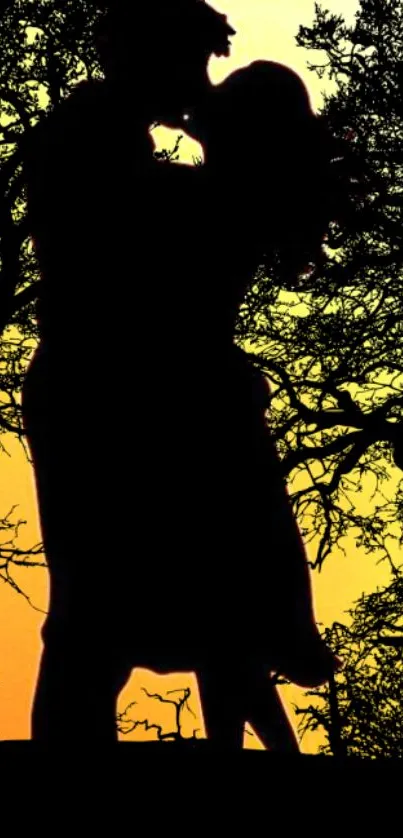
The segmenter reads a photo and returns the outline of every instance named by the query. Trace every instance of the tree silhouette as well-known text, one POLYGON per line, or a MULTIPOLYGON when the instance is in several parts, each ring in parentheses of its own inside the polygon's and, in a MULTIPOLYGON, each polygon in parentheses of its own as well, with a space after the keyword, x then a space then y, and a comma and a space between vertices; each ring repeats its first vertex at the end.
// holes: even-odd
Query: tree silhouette
POLYGON ((117 718, 117 725, 120 733, 127 735, 142 727, 146 731, 154 730, 157 738, 160 741, 179 741, 186 738, 197 739, 199 728, 194 728, 191 737, 185 737, 182 728, 183 714, 186 712, 196 719, 195 714, 189 704, 189 700, 191 696, 191 690, 188 686, 181 689, 169 690, 165 695, 150 692, 143 687, 141 691, 147 700, 145 704, 140 701, 132 701, 117 718), (163 724, 158 721, 158 706, 162 704, 171 706, 173 710, 173 717, 172 722, 173 730, 164 730, 163 724))
MULTIPOLYGON (((328 261, 290 293, 282 289, 280 272, 275 264, 262 265, 240 310, 236 341, 248 347, 271 382, 270 421, 286 475, 292 483, 295 510, 307 541, 316 545, 316 564, 321 565, 334 546, 349 532, 356 534, 357 543, 369 551, 378 550, 393 563, 387 539, 399 539, 403 517, 403 480, 389 498, 385 492, 393 464, 403 468, 402 327, 402 135, 403 25, 397 0, 362 0, 355 24, 347 27, 343 19, 317 7, 313 27, 301 27, 298 37, 299 46, 319 52, 318 63, 310 65, 320 76, 327 72, 336 84, 336 93, 325 98, 324 114, 337 138, 349 141, 352 167, 361 179, 354 208, 329 230, 327 246, 328 261), (360 509, 361 495, 372 483, 372 508, 360 509)), ((38 293, 39 272, 28 234, 22 164, 24 148, 39 117, 55 108, 80 80, 101 77, 93 36, 100 12, 95 3, 78 0, 21 1, 8 5, 0 19, 0 316, 2 339, 0 343, 0 434, 13 433, 23 440, 19 401, 22 382, 38 338, 34 304, 38 293)), ((1 552, 1 578, 10 583, 12 562, 37 560, 37 546, 20 556, 14 543, 1 552)))
MULTIPOLYGON (((117 716, 117 725, 119 733, 123 736, 127 736, 141 730, 147 733, 151 732, 151 736, 159 741, 188 743, 197 742, 201 737, 201 731, 197 724, 197 717, 191 705, 192 690, 188 685, 181 688, 169 690, 164 693, 157 692, 151 693, 147 688, 141 687, 139 699, 130 702, 117 716), (161 706, 172 708, 171 718, 164 722, 161 718, 161 706)), ((253 738, 254 732, 246 725, 245 732, 246 736, 253 738)))
MULTIPOLYGON (((391 518, 402 526, 402 484, 388 500, 382 495, 394 463, 402 465, 401 328, 401 149, 402 116, 401 97, 403 46, 398 2, 362 2, 355 26, 346 26, 342 18, 316 8, 316 20, 311 28, 301 28, 298 38, 301 47, 319 51, 320 61, 311 67, 322 76, 326 71, 337 84, 336 92, 325 100, 324 113, 338 139, 349 138, 352 164, 366 185, 352 212, 329 230, 327 263, 293 292, 283 292, 276 265, 262 265, 240 311, 236 339, 256 354, 256 362, 272 382, 270 421, 282 460, 284 473, 292 482, 295 509, 307 540, 315 543, 316 563, 320 565, 336 543, 350 531, 367 550, 380 550, 388 557, 387 537, 392 534, 391 518), (364 486, 373 488, 373 503, 369 514, 360 511, 360 496, 364 486)), ((40 116, 54 108, 82 79, 101 77, 92 35, 100 13, 95 4, 78 0, 31 3, 23 0, 7 9, 0 22, 1 48, 0 85, 0 257, 0 325, 4 327, 0 350, 0 433, 22 434, 18 394, 38 336, 34 306, 39 277, 27 230, 22 163, 24 144, 40 116)))
POLYGON ((0 580, 9 585, 19 594, 23 596, 31 606, 38 610, 28 595, 18 583, 15 578, 13 571, 17 568, 33 569, 46 567, 43 555, 43 548, 42 544, 35 545, 31 548, 27 550, 22 550, 16 545, 19 535, 19 529, 27 523, 23 520, 13 520, 15 508, 14 506, 4 518, 0 520, 0 580))
MULTIPOLYGON (((399 542, 403 517, 403 480, 390 498, 384 494, 393 464, 403 469, 402 323, 402 141, 403 24, 398 0, 363 0, 354 26, 316 6, 316 17, 312 27, 301 27, 298 37, 299 46, 319 52, 318 62, 310 67, 321 76, 326 72, 336 84, 336 92, 325 99, 324 113, 338 139, 349 140, 351 163, 361 180, 355 208, 329 230, 327 246, 328 261, 291 293, 282 290, 280 273, 276 264, 262 264, 240 311, 236 339, 255 353, 256 363, 271 380, 270 421, 286 475, 293 485, 293 502, 306 539, 315 545, 318 566, 347 533, 355 533, 357 543, 369 551, 378 550, 393 564, 388 538, 399 542), (360 509, 361 493, 373 482, 372 508, 360 509)), ((7 5, 0 20, 0 327, 0 434, 13 433, 24 443, 19 401, 23 379, 38 338, 34 307, 40 278, 28 234, 22 162, 26 143, 39 118, 56 107, 82 79, 102 77, 92 35, 100 14, 97 4, 82 0, 23 0, 7 5)), ((13 567, 45 567, 40 544, 24 551, 18 547, 19 522, 5 514, 0 526, 7 539, 0 546, 0 578, 20 594, 27 596, 12 576, 13 567)), ((385 663, 397 652, 385 646, 379 653, 385 663)))
MULTIPOLYGON (((336 623, 323 634, 331 646, 344 661, 344 670, 335 677, 342 750, 346 755, 374 758, 403 756, 403 574, 397 573, 389 585, 369 595, 363 595, 349 613, 352 622, 348 626, 336 623)), ((307 693, 312 700, 308 706, 295 710, 301 718, 300 732, 323 730, 328 741, 319 749, 324 754, 334 753, 335 727, 331 688, 327 686, 307 693)))
MULTIPOLYGON (((35 316, 35 303, 40 279, 36 260, 28 232, 24 178, 22 165, 25 143, 29 142, 30 132, 43 114, 56 107, 62 97, 66 96, 81 78, 97 76, 97 61, 92 32, 99 13, 95 5, 87 2, 40 2, 33 4, 26 0, 10 3, 3 3, 0 10, 0 330, 0 443, 2 449, 1 435, 13 434, 20 440, 27 455, 20 413, 20 392, 28 364, 38 341, 38 331, 35 316)), ((8 513, 3 510, 2 530, 14 536, 2 543, 0 549, 0 579, 29 600, 28 596, 16 581, 12 570, 18 567, 44 567, 42 545, 34 545, 30 550, 22 550, 18 545, 18 534, 23 522, 11 519, 15 508, 8 513)))
POLYGON ((402 483, 394 490, 386 488, 394 464, 402 468, 402 205, 402 92, 403 26, 400 3, 394 0, 362 2, 354 25, 348 27, 342 18, 322 10, 317 4, 314 26, 300 28, 298 45, 318 53, 317 63, 308 65, 322 77, 326 72, 336 85, 336 93, 326 96, 323 112, 337 138, 347 139, 351 150, 351 165, 358 179, 355 202, 339 223, 330 226, 327 244, 328 261, 292 295, 278 290, 274 268, 264 265, 239 317, 238 338, 257 351, 259 364, 273 382, 270 421, 282 458, 284 472, 294 485, 293 502, 307 539, 316 542, 316 565, 320 565, 345 534, 355 534, 358 544, 391 560, 387 539, 400 537, 402 517, 402 483), (372 492, 372 505, 361 503, 364 490, 366 502, 372 492))

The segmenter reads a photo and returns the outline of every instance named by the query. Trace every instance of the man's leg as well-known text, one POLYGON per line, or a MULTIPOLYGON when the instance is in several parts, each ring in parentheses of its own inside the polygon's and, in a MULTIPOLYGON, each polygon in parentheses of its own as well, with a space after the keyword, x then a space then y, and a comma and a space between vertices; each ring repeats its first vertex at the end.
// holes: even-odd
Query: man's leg
POLYGON ((115 624, 119 615, 118 586, 112 587, 117 569, 109 567, 110 557, 106 548, 113 540, 107 526, 108 473, 104 474, 95 438, 90 447, 67 403, 68 381, 59 380, 52 368, 52 358, 43 351, 37 354, 28 373, 23 392, 23 417, 33 460, 42 533, 50 580, 49 614, 43 633, 44 646, 32 716, 32 736, 39 741, 81 741, 87 738, 100 741, 116 741, 115 717, 117 696, 132 671, 122 660, 118 644, 118 633, 115 624), (104 528, 100 533, 99 520, 104 528))
POLYGON ((38 742, 50 744, 57 743, 98 743, 107 744, 117 741, 116 708, 119 693, 129 679, 132 668, 110 650, 100 647, 98 634, 95 649, 89 638, 85 626, 82 630, 73 625, 62 627, 53 626, 50 618, 44 628, 44 645, 32 715, 32 738, 38 742))
POLYGON ((241 751, 243 743, 245 716, 243 704, 242 683, 241 676, 237 676, 233 669, 229 669, 226 661, 216 661, 212 667, 204 667, 198 674, 199 688, 207 737, 215 747, 241 751))

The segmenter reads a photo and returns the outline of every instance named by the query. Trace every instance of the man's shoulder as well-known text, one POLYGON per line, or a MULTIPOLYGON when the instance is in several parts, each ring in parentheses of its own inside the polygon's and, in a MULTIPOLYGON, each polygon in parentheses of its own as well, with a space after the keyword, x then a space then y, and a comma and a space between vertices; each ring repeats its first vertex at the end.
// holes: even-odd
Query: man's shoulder
POLYGON ((95 108, 105 106, 109 95, 109 88, 105 81, 94 79, 89 80, 84 80, 75 85, 67 97, 63 100, 62 107, 66 110, 76 108, 95 108))
POLYGON ((84 127, 87 124, 91 124, 98 117, 105 116, 104 110, 107 105, 107 92, 104 85, 101 81, 83 81, 75 86, 70 92, 49 115, 48 124, 55 128, 61 127, 68 130, 69 125, 75 125, 80 124, 84 127))
POLYGON ((54 131, 59 128, 68 129, 69 123, 86 122, 92 120, 96 112, 102 112, 107 100, 107 93, 102 82, 98 81, 84 81, 79 83, 52 109, 44 113, 36 126, 37 134, 54 131))

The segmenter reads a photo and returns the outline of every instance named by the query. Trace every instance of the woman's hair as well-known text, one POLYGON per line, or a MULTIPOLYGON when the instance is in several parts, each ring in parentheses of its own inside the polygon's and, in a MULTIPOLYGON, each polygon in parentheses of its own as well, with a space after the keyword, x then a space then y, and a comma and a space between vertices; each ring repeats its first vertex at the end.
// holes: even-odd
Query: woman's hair
POLYGON ((229 39, 235 32, 228 24, 226 16, 217 12, 203 0, 143 0, 139 4, 125 0, 104 1, 102 5, 104 13, 96 28, 96 34, 101 63, 103 59, 103 44, 127 32, 132 33, 137 57, 141 59, 141 54, 160 51, 168 43, 179 49, 184 45, 203 49, 206 54, 229 55, 229 39))
POLYGON ((339 187, 337 165, 334 161, 340 151, 324 120, 313 112, 308 92, 302 79, 288 67, 274 62, 258 61, 235 72, 216 89, 216 99, 203 140, 206 144, 206 161, 218 174, 224 172, 237 183, 245 199, 254 202, 254 219, 259 215, 266 229, 264 246, 269 260, 277 253, 278 268, 285 281, 293 284, 309 265, 319 265, 323 258, 323 246, 330 223, 339 220, 343 199, 339 187))

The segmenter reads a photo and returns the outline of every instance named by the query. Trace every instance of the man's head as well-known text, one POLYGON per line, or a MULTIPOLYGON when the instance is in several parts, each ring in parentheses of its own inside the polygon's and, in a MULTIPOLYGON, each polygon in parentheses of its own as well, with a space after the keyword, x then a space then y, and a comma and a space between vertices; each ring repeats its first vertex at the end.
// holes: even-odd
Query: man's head
POLYGON ((208 86, 207 67, 211 55, 230 55, 230 37, 236 32, 227 24, 227 19, 202 0, 143 0, 141 4, 120 0, 110 3, 106 1, 106 13, 98 29, 97 42, 101 63, 107 77, 134 93, 137 102, 150 110, 151 118, 163 121, 170 121, 196 102, 208 86))

